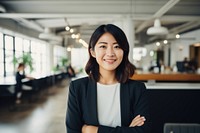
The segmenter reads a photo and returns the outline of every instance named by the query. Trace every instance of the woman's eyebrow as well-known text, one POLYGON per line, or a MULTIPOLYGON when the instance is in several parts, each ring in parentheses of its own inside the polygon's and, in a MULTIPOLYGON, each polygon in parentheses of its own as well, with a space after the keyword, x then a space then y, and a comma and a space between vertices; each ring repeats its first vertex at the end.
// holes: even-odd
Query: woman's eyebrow
MULTIPOLYGON (((106 42, 98 42, 98 44, 109 44, 106 42)), ((119 44, 116 42, 112 43, 115 44, 119 44)))
POLYGON ((106 42, 98 42, 98 44, 109 44, 106 42))

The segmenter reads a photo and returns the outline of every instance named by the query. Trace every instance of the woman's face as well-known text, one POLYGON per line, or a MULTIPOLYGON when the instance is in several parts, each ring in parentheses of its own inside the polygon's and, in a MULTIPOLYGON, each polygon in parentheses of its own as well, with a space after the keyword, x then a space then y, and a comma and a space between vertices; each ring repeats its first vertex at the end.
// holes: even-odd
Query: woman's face
POLYGON ((112 71, 114 72, 118 66, 119 66, 122 61, 123 57, 123 51, 119 46, 119 45, 115 39, 112 34, 108 33, 104 33, 99 39, 96 44, 94 48, 94 50, 90 49, 91 54, 96 60, 99 65, 99 67, 100 73, 104 71, 112 71))

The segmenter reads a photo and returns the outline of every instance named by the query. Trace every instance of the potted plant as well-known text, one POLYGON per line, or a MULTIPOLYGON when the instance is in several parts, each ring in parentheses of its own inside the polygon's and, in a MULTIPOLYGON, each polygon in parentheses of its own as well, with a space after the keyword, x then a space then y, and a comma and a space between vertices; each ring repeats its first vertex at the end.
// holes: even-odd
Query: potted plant
POLYGON ((65 57, 61 57, 57 65, 52 68, 52 71, 55 72, 61 71, 65 70, 68 65, 69 59, 65 57))
POLYGON ((68 60, 69 62, 68 58, 64 57, 62 57, 61 60, 61 65, 62 67, 66 67, 68 64, 68 60))
POLYGON ((16 64, 23 63, 26 65, 24 66, 28 66, 30 71, 30 73, 34 70, 33 65, 33 58, 32 58, 30 53, 23 53, 23 55, 17 58, 18 57, 14 57, 13 60, 14 65, 16 68, 16 64))

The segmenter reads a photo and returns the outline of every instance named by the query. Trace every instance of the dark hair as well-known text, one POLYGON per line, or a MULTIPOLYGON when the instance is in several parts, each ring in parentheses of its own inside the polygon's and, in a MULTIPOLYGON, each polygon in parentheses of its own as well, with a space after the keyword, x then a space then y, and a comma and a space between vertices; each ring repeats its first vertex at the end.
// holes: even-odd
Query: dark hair
POLYGON ((23 63, 19 63, 18 68, 23 67, 25 67, 25 64, 23 63))
POLYGON ((97 28, 92 35, 90 39, 88 50, 89 54, 89 59, 86 65, 85 70, 89 77, 95 80, 95 81, 99 81, 100 74, 99 71, 99 66, 95 58, 91 55, 90 51, 91 47, 94 51, 94 48, 97 42, 101 36, 105 33, 109 33, 113 35, 120 47, 123 51, 124 52, 122 61, 118 67, 116 69, 116 78, 118 82, 123 83, 127 81, 134 73, 135 68, 133 64, 132 65, 128 59, 129 49, 129 44, 125 34, 120 28, 112 24, 108 24, 106 25, 102 25, 97 28))

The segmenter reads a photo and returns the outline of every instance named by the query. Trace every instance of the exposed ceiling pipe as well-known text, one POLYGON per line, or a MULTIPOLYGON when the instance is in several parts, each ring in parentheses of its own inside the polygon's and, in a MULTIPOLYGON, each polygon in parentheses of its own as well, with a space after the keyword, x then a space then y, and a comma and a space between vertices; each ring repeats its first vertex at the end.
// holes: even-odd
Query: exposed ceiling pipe
POLYGON ((175 34, 180 33, 184 31, 186 31, 195 27, 199 26, 200 25, 200 21, 191 21, 193 22, 188 22, 179 26, 169 30, 169 32, 175 34))
POLYGON ((4 6, 0 5, 0 13, 5 13, 6 11, 6 10, 4 6))
POLYGON ((18 22, 18 23, 26 27, 36 30, 40 32, 43 32, 44 28, 38 24, 34 21, 33 20, 29 20, 22 18, 14 18, 12 19, 18 22))
POLYGON ((63 38, 60 36, 55 35, 52 31, 51 29, 46 27, 43 32, 39 34, 39 38, 45 40, 54 41, 58 42, 62 42, 63 38))
POLYGON ((154 18, 158 18, 162 16, 167 12, 175 5, 181 0, 169 0, 166 4, 157 11, 153 16, 154 18))
POLYGON ((144 22, 139 26, 138 27, 136 30, 136 34, 137 33, 141 32, 144 28, 148 27, 151 22, 152 25, 153 20, 156 18, 160 18, 162 16, 170 9, 181 0, 170 0, 162 7, 153 15, 151 19, 144 22))
MULTIPOLYGON (((28 20, 18 16, 19 15, 14 15, 17 17, 5 17, 8 18, 12 19, 16 21, 20 24, 24 26, 38 31, 41 32, 45 29, 34 21, 32 20, 28 20)), ((0 15, 3 15, 3 17, 6 13, 7 15, 6 10, 1 4, 0 7, 0 15)))

